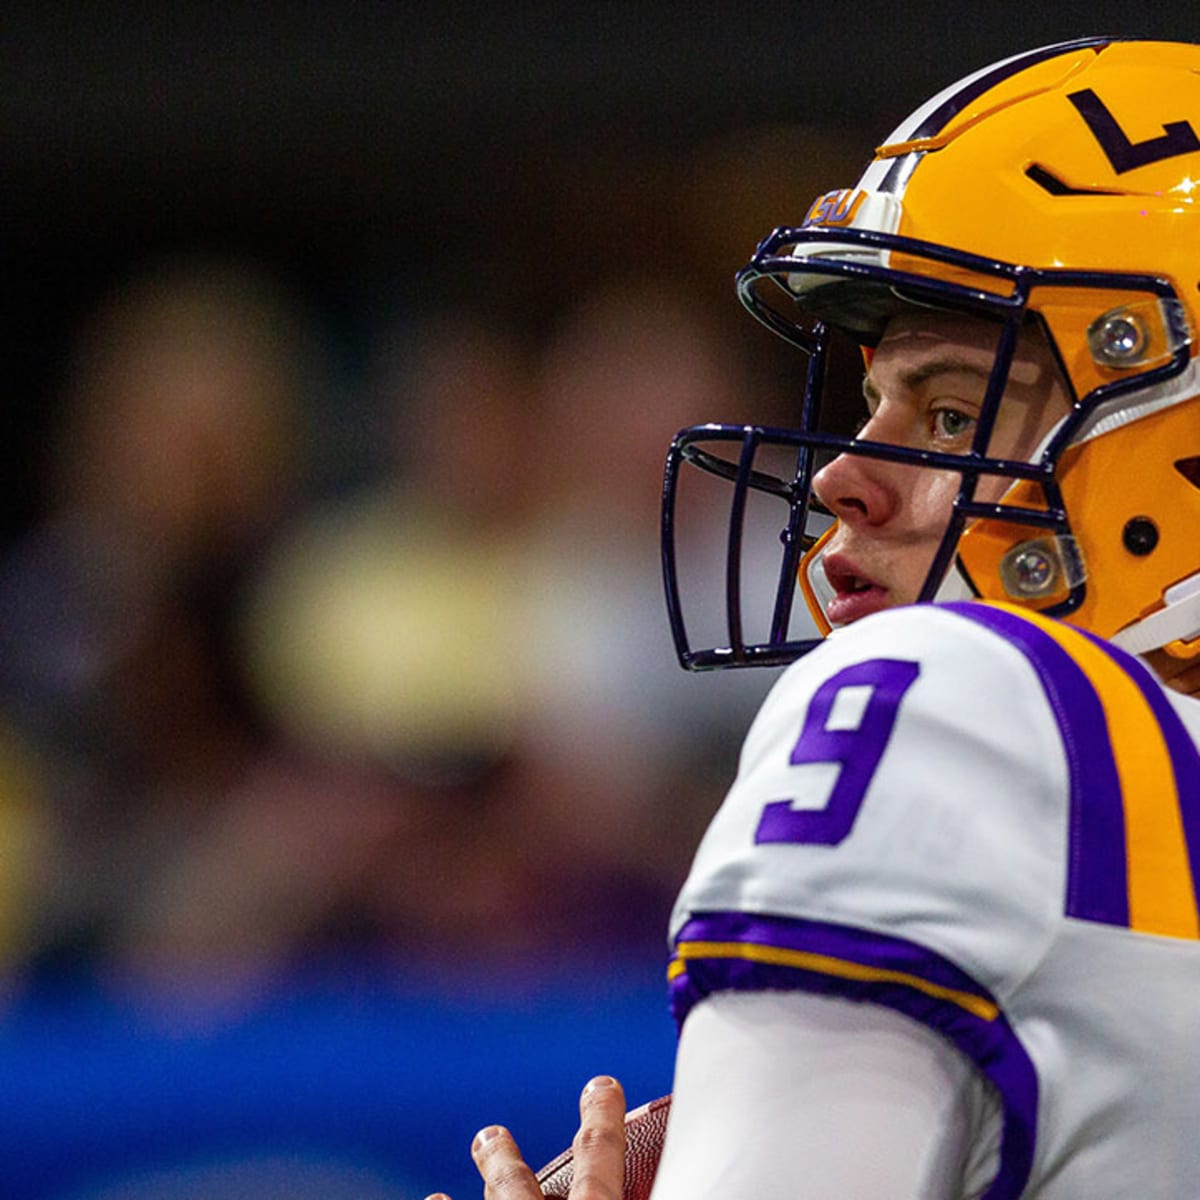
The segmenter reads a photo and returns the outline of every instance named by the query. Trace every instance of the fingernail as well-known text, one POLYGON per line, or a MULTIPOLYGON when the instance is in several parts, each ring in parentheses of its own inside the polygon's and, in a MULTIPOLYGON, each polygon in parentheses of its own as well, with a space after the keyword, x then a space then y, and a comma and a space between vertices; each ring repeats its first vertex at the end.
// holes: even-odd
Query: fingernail
POLYGON ((585 1095, 597 1090, 615 1087, 617 1082, 613 1077, 605 1075, 606 1076, 598 1076, 589 1081, 584 1090, 585 1095))
POLYGON ((497 1125, 493 1125, 480 1130, 477 1134, 472 1145, 472 1150, 478 1150, 502 1134, 504 1131, 503 1127, 497 1125))

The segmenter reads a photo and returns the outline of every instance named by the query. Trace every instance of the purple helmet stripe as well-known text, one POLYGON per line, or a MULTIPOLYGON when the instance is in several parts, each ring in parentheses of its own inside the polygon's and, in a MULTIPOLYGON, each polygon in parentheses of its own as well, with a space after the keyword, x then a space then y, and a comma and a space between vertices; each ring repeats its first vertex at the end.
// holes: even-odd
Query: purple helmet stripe
POLYGON ((802 990, 888 1006, 937 1031, 968 1057, 999 1092, 1004 1112, 999 1171, 985 1194, 986 1200, 1015 1200, 1025 1186, 1032 1164, 1037 1128, 1038 1084, 1035 1068, 994 997, 955 964, 927 948, 901 938, 823 922, 731 912, 699 913, 686 923, 676 939, 676 956, 670 973, 673 1012, 680 1027, 692 1007, 710 993, 725 990, 802 990))
POLYGON ((1050 45, 1017 55, 967 78, 961 87, 948 96, 944 94, 941 102, 923 117, 919 125, 908 134, 905 140, 933 137, 939 134, 954 117, 981 95, 1011 76, 1036 64, 1079 49, 1102 47, 1118 39, 1103 37, 1092 37, 1050 45))
MULTIPOLYGON (((1080 49, 1101 48, 1118 39, 1106 37, 1092 37, 1050 45, 1017 55, 970 75, 944 90, 910 115, 888 138, 886 144, 905 143, 938 136, 953 119, 976 99, 1012 75, 1040 62, 1080 49)), ((925 150, 913 150, 889 160, 875 160, 863 176, 860 186, 902 196, 909 179, 925 154, 925 150)))
POLYGON ((923 155, 926 151, 918 150, 904 154, 892 159, 886 173, 877 188, 880 192, 892 194, 902 194, 908 181, 923 155))

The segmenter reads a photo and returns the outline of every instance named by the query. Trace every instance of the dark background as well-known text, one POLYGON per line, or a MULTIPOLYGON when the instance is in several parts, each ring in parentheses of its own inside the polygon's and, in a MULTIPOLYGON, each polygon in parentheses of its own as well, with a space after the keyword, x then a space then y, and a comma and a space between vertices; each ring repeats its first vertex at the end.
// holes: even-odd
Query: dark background
MULTIPOLYGON (((1030 46, 1101 32, 1190 39, 1198 24, 1189 6, 1135 6, 1111 0, 1027 5, 981 2, 669 4, 637 3, 484 5, 479 3, 7 5, 0 21, 0 219, 4 285, 0 323, 7 420, 1 532, 10 532, 28 516, 38 434, 65 341, 96 295, 139 261, 167 248, 215 243, 250 251, 288 273, 340 321, 351 355, 355 331, 380 297, 437 295, 463 285, 462 271, 488 276, 479 304, 522 304, 530 315, 553 306, 578 275, 615 256, 671 258, 672 213, 655 209, 654 199, 674 165, 696 150, 749 131, 814 129, 844 138, 849 163, 864 162, 871 146, 924 98, 973 69, 1030 46)), ((714 288, 724 287, 740 261, 722 245, 704 265, 714 288)), ((773 224, 798 217, 811 198, 806 193, 767 219, 773 224)), ((762 191, 791 167, 760 162, 762 191)), ((746 255, 766 225, 737 242, 746 255)), ((805 156, 804 136, 794 136, 790 153, 805 156)), ((688 200, 675 188, 670 206, 688 200)))

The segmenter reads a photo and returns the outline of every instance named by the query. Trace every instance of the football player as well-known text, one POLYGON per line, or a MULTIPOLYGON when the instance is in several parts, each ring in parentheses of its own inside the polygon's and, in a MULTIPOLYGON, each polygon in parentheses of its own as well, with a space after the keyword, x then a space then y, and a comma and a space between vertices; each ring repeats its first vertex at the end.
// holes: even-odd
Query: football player
MULTIPOLYGON (((1200 46, 1092 38, 1024 53, 975 73, 922 105, 879 149, 856 187, 819 198, 800 226, 774 232, 738 279, 744 303, 810 357, 800 428, 704 426, 682 432, 669 454, 664 523, 668 603, 681 659, 689 668, 789 662, 749 732, 732 789, 702 842, 672 918, 671 995, 681 1031, 671 1115, 654 1200, 949 1197, 1193 1197, 1200 1169, 1200 707, 1200 344, 1200 46), (673 538, 679 477, 698 467, 733 484, 726 644, 693 648, 675 582, 673 538), (737 580, 749 494, 771 495, 787 507, 780 585, 764 639, 746 639, 737 580), (828 432, 823 378, 841 337, 862 348, 866 421, 854 434, 828 432), (790 634, 795 578, 823 641, 790 634), (785 475, 764 466, 782 447, 794 456, 785 475)), ((599 1082, 586 1094, 575 1200, 621 1195, 619 1089, 599 1082)), ((539 1195, 507 1132, 492 1127, 475 1147, 490 1200, 528 1200, 539 1195)))

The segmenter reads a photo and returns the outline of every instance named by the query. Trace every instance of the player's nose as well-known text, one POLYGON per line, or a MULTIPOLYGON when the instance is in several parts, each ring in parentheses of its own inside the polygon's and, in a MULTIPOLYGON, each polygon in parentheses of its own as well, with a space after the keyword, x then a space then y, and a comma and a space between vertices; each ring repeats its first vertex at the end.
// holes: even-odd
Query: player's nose
POLYGON ((820 501, 840 520, 847 525, 874 527, 885 525, 894 517, 900 507, 900 492, 894 477, 896 469, 893 464, 859 454, 844 452, 823 467, 814 477, 813 490, 820 501))

